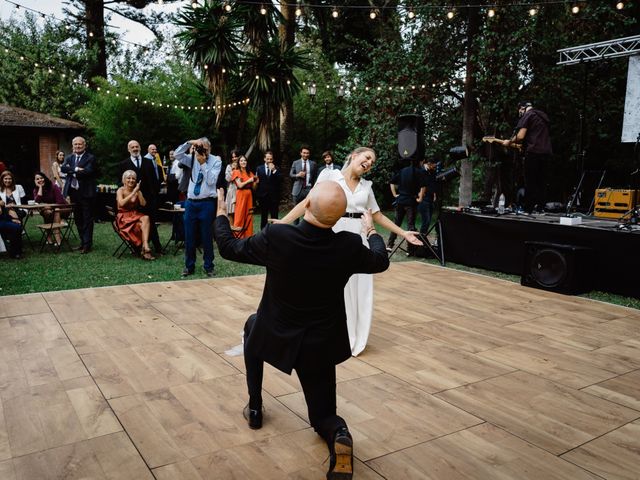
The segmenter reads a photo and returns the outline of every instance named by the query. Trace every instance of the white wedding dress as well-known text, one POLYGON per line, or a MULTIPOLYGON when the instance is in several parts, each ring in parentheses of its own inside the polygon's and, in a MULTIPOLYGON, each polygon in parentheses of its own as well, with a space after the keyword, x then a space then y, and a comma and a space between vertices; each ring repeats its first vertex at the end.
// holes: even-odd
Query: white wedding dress
MULTIPOLYGON (((369 274, 353 274, 345 287, 344 294, 347 323, 352 355, 356 356, 363 351, 366 346, 372 322, 373 308, 373 276, 369 274)), ((372 188, 372 182, 362 178, 354 191, 350 190, 340 170, 335 170, 324 169, 318 177, 316 183, 329 180, 337 182, 343 189, 347 197, 347 213, 362 213, 369 209, 374 213, 380 210, 375 198, 372 188)), ((334 231, 349 231, 360 235, 364 245, 369 246, 366 238, 362 232, 362 225, 361 218, 348 218, 342 217, 333 228, 334 231)))

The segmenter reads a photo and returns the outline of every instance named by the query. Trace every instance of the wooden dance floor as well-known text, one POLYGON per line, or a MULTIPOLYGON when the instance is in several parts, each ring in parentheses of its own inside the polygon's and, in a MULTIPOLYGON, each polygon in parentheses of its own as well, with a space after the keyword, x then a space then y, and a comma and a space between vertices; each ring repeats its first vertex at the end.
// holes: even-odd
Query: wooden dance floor
MULTIPOLYGON (((502 281, 416 262, 393 263, 389 271, 376 277, 374 326, 367 351, 338 367, 338 411, 347 420, 355 442, 355 479, 534 479, 640 479, 640 311, 544 292, 502 281)), ((297 379, 267 368, 264 387, 265 421, 262 430, 249 430, 241 413, 247 400, 242 357, 224 353, 239 344, 243 321, 255 310, 263 285, 263 275, 79 290, 0 298, 0 479, 300 479, 323 479, 328 467, 326 447, 307 424, 304 400, 297 379)))

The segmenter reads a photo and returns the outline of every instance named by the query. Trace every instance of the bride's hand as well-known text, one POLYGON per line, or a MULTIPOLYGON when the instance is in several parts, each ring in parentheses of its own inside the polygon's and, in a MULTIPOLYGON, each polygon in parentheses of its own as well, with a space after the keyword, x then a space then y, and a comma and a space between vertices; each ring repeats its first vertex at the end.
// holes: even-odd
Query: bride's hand
POLYGON ((418 246, 422 246, 423 244, 419 237, 419 233, 418 232, 408 231, 404 231, 402 235, 406 240, 410 244, 418 246))

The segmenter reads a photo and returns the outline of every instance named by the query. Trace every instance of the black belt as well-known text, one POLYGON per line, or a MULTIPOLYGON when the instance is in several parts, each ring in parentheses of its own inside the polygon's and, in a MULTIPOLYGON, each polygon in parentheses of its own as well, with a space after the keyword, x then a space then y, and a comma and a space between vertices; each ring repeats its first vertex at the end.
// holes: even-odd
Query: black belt
POLYGON ((195 202, 211 201, 212 202, 217 200, 217 198, 213 197, 206 197, 204 198, 199 198, 193 199, 189 198, 188 201, 195 202))
POLYGON ((348 218, 361 218, 363 214, 364 213, 358 212, 347 212, 341 217, 348 218))

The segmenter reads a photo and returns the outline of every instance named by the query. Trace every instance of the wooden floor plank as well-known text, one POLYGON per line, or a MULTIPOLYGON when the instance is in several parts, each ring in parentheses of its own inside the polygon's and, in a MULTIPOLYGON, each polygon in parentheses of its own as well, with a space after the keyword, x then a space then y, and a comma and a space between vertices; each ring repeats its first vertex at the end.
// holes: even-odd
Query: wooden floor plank
POLYGON ((597 474, 606 479, 633 480, 640 478, 640 421, 636 421, 583 445, 576 449, 563 455, 562 458, 597 474))
MULTIPOLYGON (((361 479, 510 480, 620 478, 638 478, 640 407, 640 321, 639 311, 520 286, 506 281, 415 262, 394 263, 387 273, 375 276, 374 319, 369 344, 363 353, 337 368, 338 413, 346 419, 354 436, 356 477, 361 479)), ((308 426, 306 406, 295 371, 290 377, 267 365, 264 382, 264 427, 250 431, 242 414, 247 398, 241 343, 243 323, 259 304, 265 275, 204 279, 0 297, 0 480, 89 479, 324 479, 328 466, 326 445, 308 426)))
POLYGON ((408 479, 433 480, 504 479, 533 480, 595 480, 599 478, 574 465, 528 443, 490 424, 485 423, 370 461, 368 464, 388 480, 401 480, 408 479))
POLYGON ((551 382, 524 372, 516 372, 437 394, 436 396, 456 406, 500 427, 532 444, 558 455, 578 446, 640 417, 640 412, 623 407, 566 386, 551 382))

